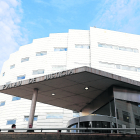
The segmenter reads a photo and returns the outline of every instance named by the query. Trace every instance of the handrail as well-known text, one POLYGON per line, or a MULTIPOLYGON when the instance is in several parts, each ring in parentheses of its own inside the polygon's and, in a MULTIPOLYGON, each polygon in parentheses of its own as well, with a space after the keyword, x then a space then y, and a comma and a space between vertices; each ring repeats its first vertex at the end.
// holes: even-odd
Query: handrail
POLYGON ((2 128, 1 130, 0 128, 1 131, 14 130, 135 130, 140 131, 140 128, 18 128, 14 129, 2 128))

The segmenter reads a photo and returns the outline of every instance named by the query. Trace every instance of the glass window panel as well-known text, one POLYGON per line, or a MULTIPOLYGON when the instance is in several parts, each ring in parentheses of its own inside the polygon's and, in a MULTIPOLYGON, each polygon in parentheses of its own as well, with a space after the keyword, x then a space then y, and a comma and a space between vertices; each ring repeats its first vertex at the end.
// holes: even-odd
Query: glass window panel
MULTIPOLYGON (((24 121, 29 121, 29 116, 24 116, 24 121)), ((37 121, 38 120, 38 116, 34 116, 34 121, 37 121)))
POLYGON ((130 68, 126 65, 122 65, 121 68, 124 70, 128 70, 130 68))
POLYGON ((140 68, 137 68, 137 72, 140 72, 140 68))
POLYGON ((11 65, 10 68, 11 69, 15 68, 15 64, 13 65, 11 65))
POLYGON ((16 124, 16 120, 7 120, 6 126, 7 125, 16 124))
POLYGON ((67 48, 54 48, 54 51, 67 51, 67 48))
POLYGON ((43 51, 39 52, 36 52, 36 56, 40 56, 47 55, 47 51, 43 51))
POLYGON ((5 101, 1 101, 3 102, 0 102, 0 106, 4 106, 5 105, 5 101))
POLYGON ((112 45, 106 45, 106 48, 111 48, 112 49, 113 48, 112 45))
POLYGON ((29 57, 25 57, 27 58, 23 58, 22 57, 21 62, 29 61, 29 57))
POLYGON ((137 68, 135 67, 130 67, 130 70, 133 71, 137 71, 137 68))
POLYGON ((16 96, 12 98, 12 101, 20 100, 22 98, 18 97, 16 97, 16 96))
POLYGON ((83 49, 90 49, 90 46, 88 45, 83 45, 83 49))
POLYGON ((140 116, 136 115, 134 115, 135 119, 135 125, 136 125, 140 126, 140 116))
POLYGON ((118 64, 116 64, 116 68, 119 69, 122 67, 118 64))
POLYGON ((44 69, 39 69, 41 70, 33 70, 33 75, 42 74, 44 74, 44 69))
POLYGON ((66 65, 53 65, 52 68, 53 71, 61 71, 66 70, 66 65))
POLYGON ((129 123, 131 122, 130 113, 126 112, 127 111, 122 111, 123 116, 123 120, 126 122, 130 122, 129 123))
POLYGON ((119 47, 119 50, 126 51, 126 48, 124 47, 119 47))
POLYGON ((102 44, 98 43, 98 47, 103 47, 102 44))
POLYGON ((25 75, 21 75, 23 76, 19 76, 18 75, 17 80, 20 80, 25 79, 25 75))
POLYGON ((133 49, 129 48, 126 48, 126 51, 133 52, 133 49))
POLYGON ((75 48, 83 48, 83 46, 81 45, 75 45, 75 48))
POLYGON ((138 53, 139 53, 138 49, 133 49, 133 52, 138 53))
POLYGON ((47 114, 46 118, 49 119, 62 119, 63 118, 63 114, 56 114, 58 113, 54 114, 53 113, 51 114, 47 114))
POLYGON ((118 50, 120 48, 117 46, 113 46, 113 50, 114 49, 118 50))

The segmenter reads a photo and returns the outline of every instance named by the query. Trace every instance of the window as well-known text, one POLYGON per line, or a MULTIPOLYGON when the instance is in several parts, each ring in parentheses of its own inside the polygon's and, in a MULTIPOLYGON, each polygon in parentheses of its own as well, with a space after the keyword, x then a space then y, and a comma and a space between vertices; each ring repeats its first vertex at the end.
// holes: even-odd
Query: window
POLYGON ((14 96, 12 99, 12 101, 20 100, 22 98, 14 96))
POLYGON ((139 50, 135 48, 134 49, 127 47, 119 46, 106 44, 100 43, 98 43, 98 47, 108 48, 117 50, 126 51, 130 52, 139 53, 139 50))
POLYGON ((88 45, 75 45, 75 48, 79 48, 86 49, 90 49, 90 46, 88 45))
POLYGON ((5 76, 5 72, 4 71, 2 75, 5 76))
POLYGON ((136 125, 140 126, 140 116, 134 115, 135 119, 135 125, 136 125))
POLYGON ((44 74, 44 69, 41 69, 37 70, 33 70, 33 75, 42 74, 44 74))
POLYGON ((16 120, 15 119, 13 120, 7 120, 6 126, 7 125, 16 124, 16 120))
POLYGON ((22 76, 18 76, 17 79, 18 80, 20 80, 25 79, 25 75, 20 75, 22 76))
POLYGON ((47 55, 47 51, 43 51, 39 52, 36 52, 36 56, 40 56, 47 55))
POLYGON ((29 57, 25 57, 27 58, 23 58, 22 57, 21 62, 29 61, 29 57))
POLYGON ((118 109, 116 109, 117 119, 119 119, 119 116, 118 109))
POLYGON ((54 51, 67 51, 67 48, 54 48, 54 51))
MULTIPOLYGON (((29 121, 29 116, 24 116, 24 121, 29 121)), ((34 121, 37 121, 38 120, 38 116, 34 116, 34 121)))
POLYGON ((80 116, 78 112, 74 111, 73 112, 73 117, 79 117, 80 116))
POLYGON ((0 106, 4 106, 5 105, 5 101, 1 101, 3 102, 0 102, 0 106))
POLYGON ((53 65, 52 67, 52 71, 61 71, 66 70, 66 65, 53 65))
POLYGON ((15 64, 14 64, 10 66, 10 70, 11 69, 15 68, 15 64))
POLYGON ((122 111, 123 116, 123 120, 126 122, 130 123, 131 122, 130 113, 126 112, 127 111, 122 111))
POLYGON ((53 113, 48 113, 46 117, 48 119, 62 119, 63 118, 63 114, 53 113))

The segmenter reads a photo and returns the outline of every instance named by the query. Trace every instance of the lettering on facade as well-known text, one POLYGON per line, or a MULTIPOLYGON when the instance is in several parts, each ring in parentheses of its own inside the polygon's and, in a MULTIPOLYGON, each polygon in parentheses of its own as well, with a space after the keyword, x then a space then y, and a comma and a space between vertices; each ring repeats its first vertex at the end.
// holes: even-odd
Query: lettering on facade
POLYGON ((14 87, 21 86, 22 85, 22 81, 19 81, 19 82, 8 84, 3 86, 3 89, 8 89, 14 87))
POLYGON ((29 84, 36 82, 36 78, 32 78, 34 79, 29 79, 29 83, 28 81, 29 84))
POLYGON ((47 80, 60 77, 65 77, 63 76, 74 74, 74 71, 72 70, 68 70, 70 71, 64 71, 52 74, 46 75, 44 79, 45 80, 47 80))
MULTIPOLYGON (((72 70, 67 70, 69 71, 64 71, 52 74, 46 75, 44 79, 45 80, 47 80, 60 77, 65 77, 63 76, 74 74, 74 71, 72 70)), ((8 89, 13 87, 17 87, 22 85, 22 81, 20 81, 18 82, 6 85, 3 85, 3 89, 8 89)), ((36 82, 36 78, 31 78, 33 79, 29 79, 28 84, 30 84, 36 82)))

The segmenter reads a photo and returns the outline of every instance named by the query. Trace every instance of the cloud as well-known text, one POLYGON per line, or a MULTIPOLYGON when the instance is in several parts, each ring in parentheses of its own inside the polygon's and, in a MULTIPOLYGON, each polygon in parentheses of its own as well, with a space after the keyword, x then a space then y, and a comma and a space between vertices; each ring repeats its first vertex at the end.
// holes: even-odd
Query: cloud
POLYGON ((140 11, 139 9, 140 5, 140 1, 138 0, 108 0, 104 1, 100 6, 99 9, 100 9, 98 13, 97 14, 96 18, 91 21, 90 26, 96 26, 100 28, 104 28, 114 30, 126 32, 133 33, 138 33, 137 30, 138 28, 140 32, 140 27, 138 24, 140 21, 140 11))
POLYGON ((19 46, 20 45, 24 43, 22 42, 26 42, 25 36, 21 33, 21 30, 25 30, 20 28, 19 24, 21 21, 20 13, 22 12, 21 4, 20 0, 0 0, 0 71, 1 69, 4 61, 5 61, 9 58, 10 54, 18 50, 19 46), (18 13, 20 14, 17 14, 18 13))

